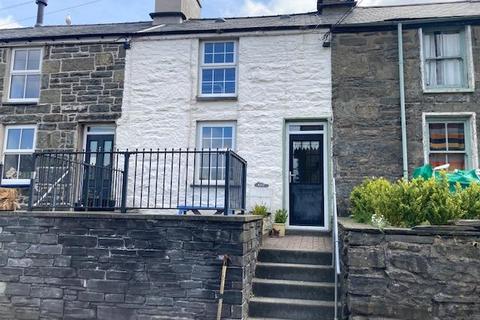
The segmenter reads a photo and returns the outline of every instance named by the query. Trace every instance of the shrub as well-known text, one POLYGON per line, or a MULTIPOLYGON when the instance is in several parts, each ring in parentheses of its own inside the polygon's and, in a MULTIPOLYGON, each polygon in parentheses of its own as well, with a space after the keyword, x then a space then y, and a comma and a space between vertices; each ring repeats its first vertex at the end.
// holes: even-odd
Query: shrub
POLYGON ((255 205, 251 212, 251 214, 256 215, 262 216, 264 218, 268 217, 270 213, 269 212, 268 208, 264 205, 261 205, 257 204, 258 205, 255 205))
POLYGON ((450 220, 480 218, 480 185, 475 184, 463 190, 458 184, 453 192, 446 177, 437 180, 433 179, 425 180, 421 178, 409 181, 403 180, 392 183, 384 179, 369 179, 354 189, 351 195, 351 208, 352 216, 357 222, 375 224, 386 224, 398 227, 411 227, 426 223, 433 225, 447 224, 450 220))
POLYGON ((462 190, 458 194, 460 205, 461 215, 462 219, 480 219, 480 183, 475 183, 462 190))
POLYGON ((384 206, 389 205, 388 197, 391 192, 392 186, 388 180, 382 178, 380 179, 371 179, 367 180, 353 190, 350 197, 352 213, 353 218, 358 222, 363 223, 371 223, 373 215, 378 214, 382 215, 388 208, 384 206))
POLYGON ((281 224, 285 224, 286 223, 288 218, 288 214, 287 210, 283 209, 279 209, 281 210, 277 210, 275 216, 275 223, 281 224))

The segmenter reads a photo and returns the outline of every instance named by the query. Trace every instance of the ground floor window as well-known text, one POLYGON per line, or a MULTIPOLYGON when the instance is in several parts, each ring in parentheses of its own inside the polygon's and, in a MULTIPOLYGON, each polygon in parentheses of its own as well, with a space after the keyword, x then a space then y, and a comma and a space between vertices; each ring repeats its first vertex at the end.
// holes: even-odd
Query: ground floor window
POLYGON ((2 184, 9 185, 28 185, 33 175, 33 171, 34 159, 33 154, 35 151, 36 127, 32 125, 27 125, 23 126, 7 126, 5 131, 4 152, 4 164, 2 180, 2 184))
POLYGON ((197 148, 204 150, 200 160, 200 180, 225 180, 225 157, 217 154, 213 154, 207 151, 227 150, 235 148, 235 130, 236 126, 234 122, 200 122, 198 125, 198 137, 197 148))
POLYGON ((452 118, 427 118, 427 125, 428 139, 427 144, 428 162, 434 167, 446 164, 450 164, 450 170, 459 169, 463 170, 471 167, 472 163, 471 158, 472 154, 470 141, 471 135, 470 121, 467 119, 452 118))

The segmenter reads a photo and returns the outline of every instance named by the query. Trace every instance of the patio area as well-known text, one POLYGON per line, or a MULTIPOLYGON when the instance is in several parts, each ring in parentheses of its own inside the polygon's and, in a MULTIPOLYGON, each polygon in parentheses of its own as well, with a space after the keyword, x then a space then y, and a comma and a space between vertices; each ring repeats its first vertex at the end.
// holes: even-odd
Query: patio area
POLYGON ((328 234, 317 234, 293 234, 287 235, 283 238, 275 237, 264 237, 262 248, 265 249, 275 249, 286 250, 305 251, 332 252, 332 237, 328 234))

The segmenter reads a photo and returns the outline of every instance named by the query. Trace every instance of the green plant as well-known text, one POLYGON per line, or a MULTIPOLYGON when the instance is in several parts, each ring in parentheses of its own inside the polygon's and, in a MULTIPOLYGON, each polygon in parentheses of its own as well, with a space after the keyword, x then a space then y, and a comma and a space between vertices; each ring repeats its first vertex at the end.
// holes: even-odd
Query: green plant
POLYGON ((459 188, 458 186, 457 189, 460 206, 461 214, 461 219, 480 219, 480 183, 473 183, 468 187, 462 190, 458 190, 459 188))
POLYGON ((355 187, 350 196, 352 217, 358 222, 363 223, 371 223, 373 214, 383 214, 387 209, 386 205, 388 205, 388 197, 391 192, 392 186, 388 180, 381 178, 379 179, 369 179, 365 181, 359 186, 355 187))
POLYGON ((392 183, 384 179, 369 179, 354 189, 351 195, 351 210, 353 219, 359 222, 381 226, 388 225, 399 227, 411 227, 427 223, 434 225, 442 225, 461 218, 471 219, 480 217, 480 185, 473 185, 463 190, 459 184, 453 191, 447 179, 444 177, 438 180, 433 179, 425 180, 421 178, 408 181, 402 180, 392 183))
POLYGON ((283 209, 280 209, 276 211, 275 216, 275 223, 281 224, 285 224, 286 223, 288 218, 288 214, 287 210, 283 209))
POLYGON ((251 212, 251 214, 256 215, 262 216, 264 218, 268 217, 270 213, 269 212, 268 208, 264 205, 261 205, 257 204, 258 205, 255 205, 251 212))

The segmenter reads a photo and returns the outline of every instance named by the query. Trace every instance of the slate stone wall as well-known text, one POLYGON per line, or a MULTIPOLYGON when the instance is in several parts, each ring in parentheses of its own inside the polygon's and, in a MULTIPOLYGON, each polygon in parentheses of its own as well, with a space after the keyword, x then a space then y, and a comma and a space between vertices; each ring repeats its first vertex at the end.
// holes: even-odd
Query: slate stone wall
POLYGON ((27 214, 0 213, 0 319, 101 319, 124 320, 195 319, 215 319, 219 295, 221 264, 218 255, 228 254, 231 259, 228 270, 224 298, 223 319, 246 319, 248 298, 251 294, 251 285, 255 269, 256 258, 261 242, 262 221, 251 216, 228 217, 92 214, 31 213, 27 214))
POLYGON ((56 44, 43 47, 42 79, 40 101, 34 104, 14 103, 8 103, 8 90, 11 48, 6 47, 0 48, 0 124, 38 124, 37 141, 37 149, 74 149, 79 148, 80 123, 114 122, 120 117, 123 96, 125 61, 125 51, 122 44, 114 43, 92 44, 56 44))
MULTIPOLYGON (((346 215, 348 210, 348 197, 353 187, 359 184, 367 177, 384 177, 394 180, 402 177, 402 151, 397 34, 396 30, 391 31, 340 33, 334 35, 332 42, 333 128, 333 152, 340 214, 346 215)), ((409 167, 410 176, 414 168, 424 164, 422 117, 423 112, 472 112, 476 113, 480 111, 480 64, 478 60, 480 53, 480 27, 472 25, 472 42, 476 92, 470 93, 424 93, 422 87, 419 29, 404 30, 403 37, 404 42, 407 124, 409 167)), ((480 124, 477 120, 477 133, 480 129, 480 124)))
POLYGON ((348 219, 343 219, 340 224, 340 239, 343 246, 341 251, 342 265, 342 302, 344 319, 361 320, 373 319, 406 320, 418 319, 429 320, 480 319, 480 232, 428 230, 387 229, 383 231, 369 227, 352 224, 348 219))

